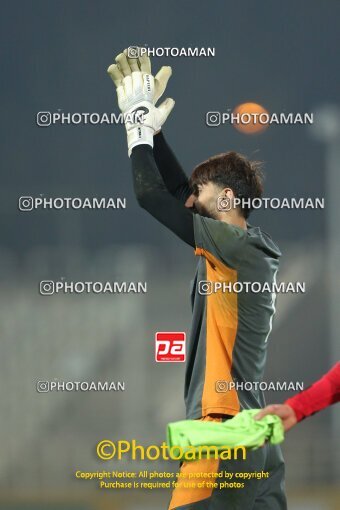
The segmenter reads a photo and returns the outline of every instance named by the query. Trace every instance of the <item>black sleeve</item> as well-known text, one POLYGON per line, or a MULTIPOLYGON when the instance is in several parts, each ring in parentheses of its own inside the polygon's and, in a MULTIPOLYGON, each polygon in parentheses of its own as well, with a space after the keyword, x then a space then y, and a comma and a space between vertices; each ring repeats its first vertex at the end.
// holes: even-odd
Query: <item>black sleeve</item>
POLYGON ((163 181, 156 164, 152 148, 148 145, 139 145, 133 148, 131 156, 134 188, 137 200, 140 206, 150 213, 154 217, 173 232, 181 239, 192 247, 195 247, 193 219, 193 212, 171 194, 166 187, 163 181))
POLYGON ((183 170, 176 157, 167 143, 161 131, 156 135, 154 137, 154 151, 153 149, 156 164, 166 187, 172 195, 183 203, 185 203, 191 192, 187 176, 183 170))

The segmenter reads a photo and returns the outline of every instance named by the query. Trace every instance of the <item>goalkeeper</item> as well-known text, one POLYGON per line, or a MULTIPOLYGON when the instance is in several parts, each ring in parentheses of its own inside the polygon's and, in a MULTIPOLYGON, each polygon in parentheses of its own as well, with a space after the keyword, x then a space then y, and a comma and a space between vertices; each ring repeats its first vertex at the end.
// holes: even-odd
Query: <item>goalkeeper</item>
MULTIPOLYGON (((261 382, 263 376, 268 342, 275 310, 275 296, 271 292, 257 293, 222 291, 220 284, 232 285, 236 282, 256 282, 274 284, 281 253, 268 234, 246 222, 252 209, 249 200, 261 197, 263 191, 259 165, 234 152, 227 152, 210 158, 196 167, 189 180, 166 142, 161 130, 174 105, 174 101, 169 98, 156 107, 157 100, 162 96, 171 73, 171 67, 164 67, 153 78, 149 57, 130 58, 125 50, 107 70, 116 85, 119 107, 124 114, 129 155, 131 159, 134 189, 139 205, 193 249, 198 261, 191 297, 193 316, 188 348, 188 356, 185 379, 186 419, 223 422, 238 414, 241 410, 263 408, 266 403, 257 383, 253 389, 243 389, 247 381, 261 382), (234 207, 234 198, 246 200, 241 206, 234 207), (230 383, 239 382, 237 388, 230 383), (143 114, 143 122, 137 119, 143 114)), ((247 460, 223 461, 219 459, 205 459, 181 464, 181 480, 190 473, 230 473, 260 471, 270 471, 269 479, 249 479, 242 490, 214 488, 201 483, 196 477, 197 486, 187 489, 180 480, 172 495, 169 510, 211 509, 256 510, 286 510, 284 483, 284 463, 279 445, 267 444, 262 448, 248 453, 247 460)))

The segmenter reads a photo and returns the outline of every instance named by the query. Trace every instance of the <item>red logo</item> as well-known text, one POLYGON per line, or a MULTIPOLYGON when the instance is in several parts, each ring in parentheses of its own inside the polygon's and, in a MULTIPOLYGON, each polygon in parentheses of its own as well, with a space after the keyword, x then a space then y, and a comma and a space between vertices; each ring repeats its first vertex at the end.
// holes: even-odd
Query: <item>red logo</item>
POLYGON ((155 336, 155 358, 156 362, 185 362, 185 346, 186 334, 183 332, 157 332, 155 336))

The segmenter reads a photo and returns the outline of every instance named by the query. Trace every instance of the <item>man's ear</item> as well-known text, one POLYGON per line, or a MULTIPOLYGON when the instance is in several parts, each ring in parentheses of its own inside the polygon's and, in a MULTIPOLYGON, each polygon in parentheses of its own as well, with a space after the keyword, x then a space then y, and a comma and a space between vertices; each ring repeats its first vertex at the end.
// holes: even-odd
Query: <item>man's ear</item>
POLYGON ((190 208, 192 208, 195 202, 197 197, 193 194, 191 194, 188 198, 185 203, 185 207, 190 208))
POLYGON ((228 188, 224 188, 221 193, 221 196, 225 196, 231 199, 236 197, 235 196, 234 193, 232 189, 227 187, 228 188))

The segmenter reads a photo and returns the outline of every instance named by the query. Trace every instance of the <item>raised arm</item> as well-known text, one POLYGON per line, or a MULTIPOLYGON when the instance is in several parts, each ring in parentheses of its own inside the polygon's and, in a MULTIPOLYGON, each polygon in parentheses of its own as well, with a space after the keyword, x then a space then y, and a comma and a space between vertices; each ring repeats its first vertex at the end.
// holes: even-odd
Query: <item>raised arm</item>
POLYGON ((153 151, 154 141, 154 135, 158 132, 170 113, 175 103, 171 98, 166 100, 157 108, 155 104, 164 91, 167 82, 171 74, 171 68, 162 68, 155 78, 150 74, 151 68, 150 61, 146 56, 131 60, 125 51, 117 56, 116 62, 107 69, 117 88, 118 104, 124 116, 125 126, 127 134, 128 153, 131 158, 135 193, 139 204, 153 216, 189 245, 194 247, 193 212, 183 204, 187 191, 187 178, 174 157, 170 161, 164 162, 170 152, 163 146, 160 151, 156 150, 161 161, 166 183, 163 179, 156 164, 153 151))
POLYGON ((191 210, 185 207, 183 203, 173 196, 166 187, 160 175, 155 161, 153 152, 151 147, 147 145, 139 145, 133 148, 131 156, 134 188, 137 200, 140 206, 150 213, 152 216, 164 225, 190 246, 195 247, 193 219, 193 214, 191 210))
MULTIPOLYGON (((165 185, 169 192, 176 198, 185 204, 191 194, 187 177, 181 166, 166 141, 161 131, 161 127, 174 105, 173 99, 166 99, 158 109, 164 111, 166 115, 157 116, 159 121, 153 133, 149 132, 149 139, 145 141, 154 147, 154 155, 156 164, 165 185)), ((135 58, 129 57, 127 49, 116 57, 116 63, 109 67, 108 71, 117 88, 118 101, 122 109, 126 110, 124 102, 121 97, 124 87, 130 88, 134 77, 134 73, 142 73, 144 80, 148 75, 152 79, 153 85, 152 94, 148 95, 153 107, 163 94, 172 73, 171 67, 167 66, 162 67, 154 78, 151 74, 151 63, 149 57, 144 54, 140 54, 135 58)), ((132 103, 136 105, 143 95, 141 90, 136 92, 136 100, 132 103)), ((132 139, 132 135, 128 133, 128 141, 132 139)), ((141 52, 141 48, 137 51, 141 52)))
POLYGON ((166 187, 172 195, 183 203, 185 203, 191 194, 188 178, 166 140, 161 130, 158 134, 154 135, 154 151, 153 149, 156 164, 166 187))

